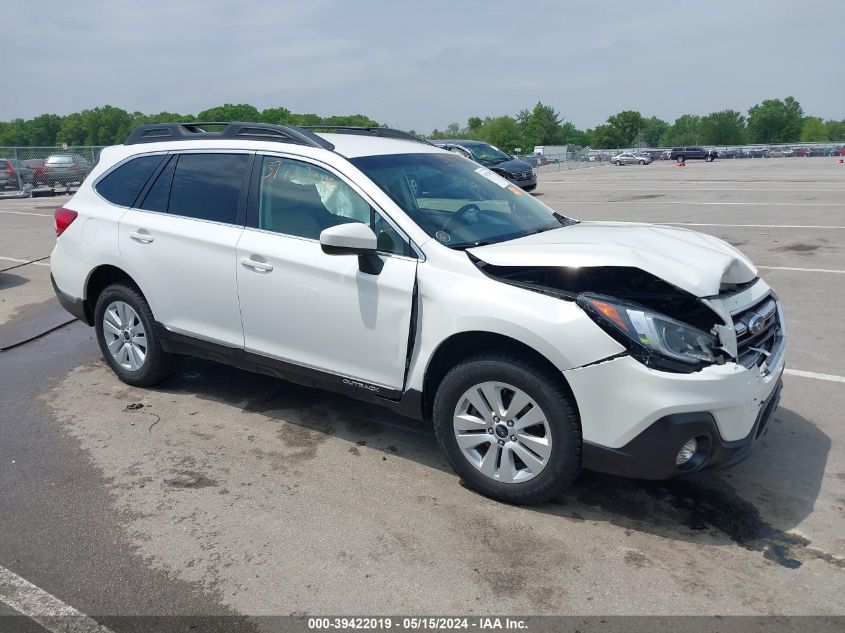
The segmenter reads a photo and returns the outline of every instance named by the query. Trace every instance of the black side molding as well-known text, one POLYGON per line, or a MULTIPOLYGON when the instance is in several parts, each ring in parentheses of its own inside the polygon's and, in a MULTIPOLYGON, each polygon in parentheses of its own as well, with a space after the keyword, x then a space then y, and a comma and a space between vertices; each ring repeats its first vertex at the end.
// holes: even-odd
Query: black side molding
POLYGON ((384 406, 402 415, 417 419, 422 419, 422 393, 415 390, 401 391, 363 382, 359 380, 288 362, 220 344, 173 332, 169 330, 160 323, 156 322, 154 328, 161 341, 162 347, 166 352, 197 357, 233 366, 244 370, 271 376, 304 386, 326 390, 384 406))

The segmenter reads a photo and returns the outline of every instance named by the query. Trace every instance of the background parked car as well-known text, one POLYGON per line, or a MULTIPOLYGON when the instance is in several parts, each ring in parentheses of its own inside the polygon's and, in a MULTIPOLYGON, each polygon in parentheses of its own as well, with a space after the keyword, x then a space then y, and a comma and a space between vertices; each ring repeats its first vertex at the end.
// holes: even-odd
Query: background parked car
POLYGON ((18 159, 12 158, 0 158, 0 189, 10 189, 17 190, 22 188, 25 184, 35 185, 35 175, 33 170, 26 166, 23 162, 18 159))
POLYGON ((46 160, 43 175, 44 181, 47 185, 62 186, 68 187, 75 183, 81 183, 87 175, 91 171, 92 167, 89 161, 79 154, 61 154, 59 155, 51 155, 46 160))
POLYGON ((707 150, 698 146, 687 146, 683 147, 675 147, 670 150, 670 159, 675 160, 679 162, 683 162, 688 159, 702 159, 708 162, 712 162, 716 158, 717 154, 714 150, 707 150))
POLYGON ((631 152, 623 152, 610 158, 610 162, 618 166, 632 164, 636 164, 645 165, 649 164, 653 161, 650 156, 643 154, 639 154, 631 152))
POLYGON ((537 179, 532 165, 523 160, 517 159, 490 144, 481 141, 471 140, 453 140, 432 140, 431 143, 437 146, 459 154, 488 168, 511 182, 526 191, 533 191, 537 185, 537 179))
POLYGON ((832 156, 845 156, 845 146, 844 146, 833 149, 830 154, 832 156))
POLYGON ((783 150, 780 148, 770 148, 767 152, 767 157, 771 158, 782 157, 785 155, 783 150))
POLYGON ((796 157, 807 157, 811 155, 811 149, 806 147, 799 147, 793 149, 793 155, 796 157))
POLYGON ((767 156, 768 152, 768 148, 748 148, 743 151, 742 157, 747 158, 762 158, 767 156))
POLYGON ((24 161, 23 161, 26 166, 34 172, 34 180, 36 185, 44 184, 44 176, 46 159, 29 159, 24 161))

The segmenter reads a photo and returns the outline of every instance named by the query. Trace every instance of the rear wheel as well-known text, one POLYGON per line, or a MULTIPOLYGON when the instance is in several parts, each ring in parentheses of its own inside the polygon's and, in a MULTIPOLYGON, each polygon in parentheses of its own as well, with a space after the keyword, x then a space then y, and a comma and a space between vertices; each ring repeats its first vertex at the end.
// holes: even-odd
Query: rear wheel
POLYGON ((709 155, 705 157, 705 161, 708 162, 712 162, 714 159, 715 158, 711 155, 709 155))
POLYGON ((172 356, 161 349, 160 342, 154 330, 154 318, 147 302, 138 289, 128 284, 118 283, 107 287, 98 298, 95 309, 95 328, 97 339, 106 362, 122 381, 134 386, 151 386, 169 374, 172 366, 172 356))
POLYGON ((490 355, 470 359, 453 368, 443 380, 437 392, 434 407, 434 427, 439 442, 454 469, 469 487, 487 496, 511 503, 538 503, 549 499, 574 480, 580 470, 581 448, 580 422, 565 390, 558 380, 540 365, 515 355, 490 355))

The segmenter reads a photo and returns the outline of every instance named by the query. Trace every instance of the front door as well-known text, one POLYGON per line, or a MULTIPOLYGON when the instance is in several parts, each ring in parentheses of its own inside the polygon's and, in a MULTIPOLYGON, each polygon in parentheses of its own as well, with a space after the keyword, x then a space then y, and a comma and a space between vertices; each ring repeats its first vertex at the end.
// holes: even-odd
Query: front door
POLYGON ((269 156, 261 157, 260 178, 250 202, 249 224, 239 241, 237 251, 237 276, 246 351, 346 378, 353 387, 400 390, 403 386, 417 263, 407 240, 348 183, 335 173, 303 161, 269 156), (377 275, 362 271, 356 256, 324 254, 318 240, 321 230, 343 222, 362 222, 371 226, 377 235, 383 268, 377 275))

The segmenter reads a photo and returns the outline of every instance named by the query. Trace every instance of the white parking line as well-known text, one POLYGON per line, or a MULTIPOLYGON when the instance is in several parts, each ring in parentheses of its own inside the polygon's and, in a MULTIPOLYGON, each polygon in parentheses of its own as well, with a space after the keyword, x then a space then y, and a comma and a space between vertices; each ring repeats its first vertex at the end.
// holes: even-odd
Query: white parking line
POLYGON ((784 370, 784 374, 795 376, 820 380, 845 383, 845 377, 841 376, 796 370, 788 368, 784 370))
MULTIPOLYGON (((10 257, 0 256, 0 260, 13 262, 16 263, 25 263, 30 262, 30 260, 10 257)), ((50 262, 39 261, 41 262, 32 262, 28 265, 34 265, 39 266, 50 267, 50 262)))
POLYGON ((53 214, 47 214, 31 212, 24 212, 4 210, 0 210, 0 213, 5 214, 9 214, 29 216, 49 217, 53 218, 53 214))
POLYGON ((111 629, 101 625, 91 618, 0 565, 0 600, 16 611, 33 620, 52 633, 112 633, 111 629))
POLYGON ((729 224, 707 223, 675 222, 658 222, 657 224, 661 224, 673 226, 691 226, 714 227, 743 228, 772 228, 795 229, 845 229, 845 226, 827 225, 786 225, 764 224, 729 224))
POLYGON ((845 270, 824 269, 806 268, 789 267, 767 266, 762 266, 756 266, 761 269, 774 270, 779 270, 803 272, 824 273, 845 274, 845 270))

